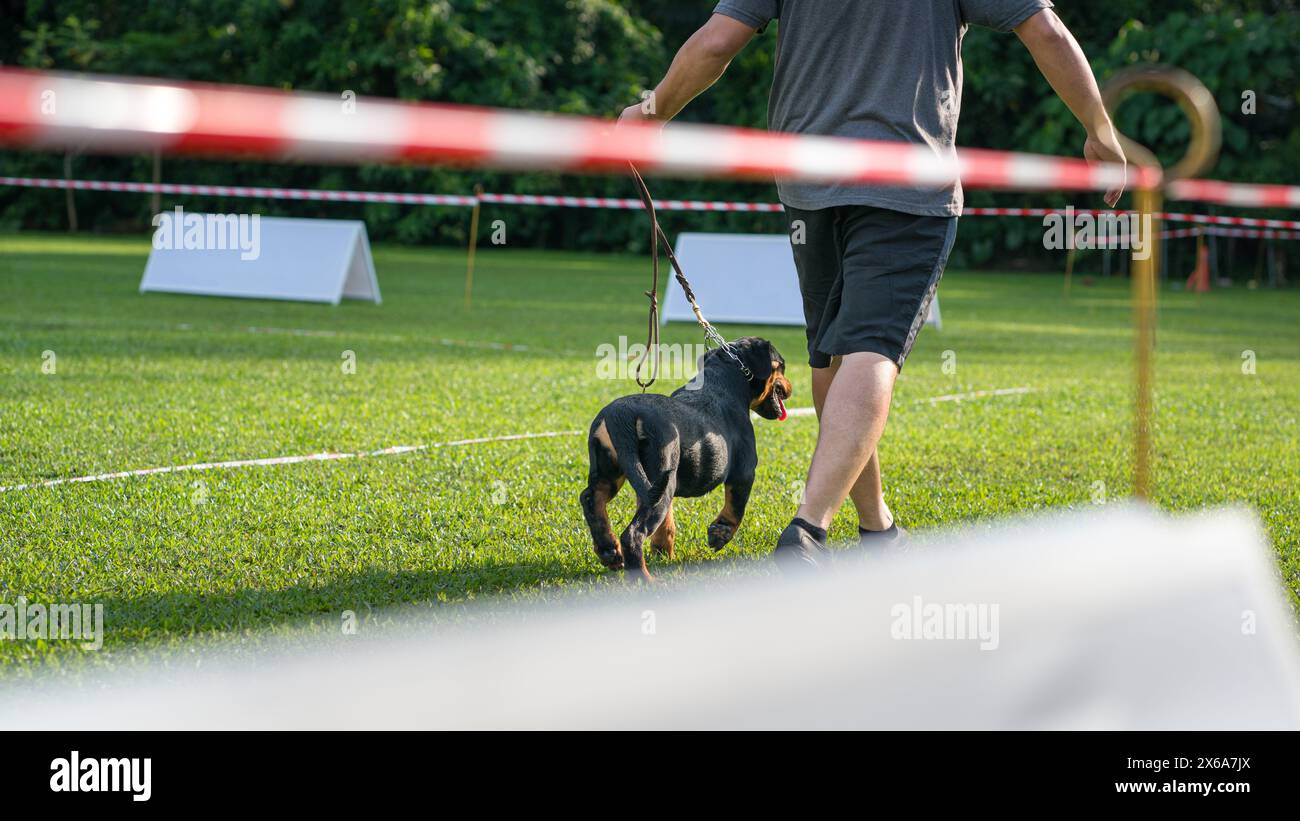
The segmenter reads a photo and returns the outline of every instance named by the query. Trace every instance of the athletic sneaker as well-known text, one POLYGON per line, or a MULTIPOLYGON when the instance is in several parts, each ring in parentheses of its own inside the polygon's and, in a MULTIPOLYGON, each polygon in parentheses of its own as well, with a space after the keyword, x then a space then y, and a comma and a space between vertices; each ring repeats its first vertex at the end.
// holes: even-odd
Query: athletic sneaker
POLYGON ((773 556, 778 565, 784 570, 790 572, 802 572, 819 570, 829 566, 832 554, 825 544, 826 538, 826 531, 796 517, 780 534, 773 556))
POLYGON ((868 530, 859 526, 859 539, 858 546, 865 549, 876 550, 898 548, 906 542, 908 534, 906 530, 899 527, 896 521, 888 529, 881 531, 868 530))

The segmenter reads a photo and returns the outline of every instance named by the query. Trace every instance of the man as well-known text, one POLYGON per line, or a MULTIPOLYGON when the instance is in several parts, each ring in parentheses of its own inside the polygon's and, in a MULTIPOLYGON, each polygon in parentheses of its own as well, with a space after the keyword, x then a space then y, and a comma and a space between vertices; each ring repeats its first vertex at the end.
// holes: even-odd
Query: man
MULTIPOLYGON (((710 19, 680 49, 648 105, 633 104, 619 119, 667 121, 720 77, 732 58, 774 18, 779 25, 773 84, 769 101, 769 127, 774 131, 910 142, 927 146, 939 156, 952 156, 962 91, 961 41, 969 24, 1017 33, 1049 83, 1087 130, 1084 155, 1089 161, 1125 162, 1087 60, 1046 0, 721 0, 710 19)), ((895 381, 927 312, 955 237, 962 201, 961 186, 893 188, 776 181, 791 224, 794 254, 804 306, 814 402, 821 424, 802 503, 777 542, 776 559, 797 567, 821 565, 827 558, 827 529, 847 495, 858 512, 860 541, 865 545, 888 543, 903 536, 883 496, 877 444, 884 430, 895 381)), ((1105 201, 1113 207, 1123 189, 1107 191, 1105 201)))

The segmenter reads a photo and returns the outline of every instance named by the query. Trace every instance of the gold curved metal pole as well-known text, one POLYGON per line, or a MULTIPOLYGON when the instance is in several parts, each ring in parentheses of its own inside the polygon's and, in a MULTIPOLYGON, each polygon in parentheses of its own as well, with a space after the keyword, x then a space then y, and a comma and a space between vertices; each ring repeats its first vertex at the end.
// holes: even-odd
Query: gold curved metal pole
MULTIPOLYGON (((1147 232, 1145 245, 1151 250, 1143 259, 1134 251, 1131 267, 1135 350, 1135 401, 1133 493, 1139 499, 1149 499, 1152 491, 1152 430, 1156 315, 1159 223, 1153 217, 1162 210, 1162 192, 1159 188, 1145 187, 1134 190, 1134 207, 1139 216, 1139 230, 1147 232)), ((1103 100, 1113 119, 1118 106, 1130 95, 1140 92, 1157 92, 1174 99, 1191 122, 1191 141, 1185 156, 1162 177, 1166 181, 1198 175, 1209 169, 1217 158, 1221 142, 1221 119, 1212 94, 1196 77, 1181 69, 1167 66, 1143 66, 1124 70, 1110 79, 1102 90, 1103 100)), ((1153 152, 1120 133, 1121 145, 1132 163, 1159 169, 1160 164, 1153 152)))
MULTIPOLYGON (((1147 92, 1159 93, 1174 99, 1191 123, 1191 138, 1186 154, 1163 175, 1166 181, 1198 176, 1209 170, 1217 160, 1222 138, 1221 117, 1212 94, 1194 75, 1180 68, 1162 65, 1149 65, 1129 68, 1119 72, 1110 78, 1102 89, 1103 102, 1112 116, 1125 99, 1136 93, 1147 92)), ((1120 134, 1120 139, 1126 153, 1140 165, 1159 166, 1158 160, 1147 148, 1120 134)))

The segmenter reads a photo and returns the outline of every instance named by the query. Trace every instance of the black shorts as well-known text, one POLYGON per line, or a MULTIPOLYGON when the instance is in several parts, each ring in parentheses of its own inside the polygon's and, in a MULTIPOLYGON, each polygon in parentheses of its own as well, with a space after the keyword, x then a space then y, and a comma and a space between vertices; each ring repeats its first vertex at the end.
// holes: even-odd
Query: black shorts
POLYGON ((810 365, 815 368, 829 367, 832 356, 872 351, 889 358, 901 368, 926 317, 956 235, 957 217, 918 216, 865 205, 848 205, 808 211, 786 207, 805 315, 810 365))

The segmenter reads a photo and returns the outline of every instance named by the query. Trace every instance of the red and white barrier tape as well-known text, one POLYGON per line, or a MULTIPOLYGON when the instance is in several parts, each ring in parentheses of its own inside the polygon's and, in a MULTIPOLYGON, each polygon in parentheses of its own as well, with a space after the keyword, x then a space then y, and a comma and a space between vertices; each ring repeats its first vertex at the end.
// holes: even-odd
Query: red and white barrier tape
MULTIPOLYGON (((477 202, 522 205, 639 210, 644 207, 640 199, 485 193, 480 195, 416 194, 392 192, 342 191, 264 187, 84 180, 0 176, 0 186, 105 191, 135 193, 153 193, 252 198, 395 203, 426 205, 472 206, 477 202)), ((785 210, 780 203, 683 200, 655 200, 656 209, 678 211, 778 212, 785 210)))
POLYGON ((1222 181, 1193 179, 1172 181, 1168 188, 1167 197, 1172 200, 1197 201, 1244 207, 1259 207, 1300 208, 1300 186, 1231 183, 1222 181))
MULTIPOLYGON (((1176 222, 1186 222, 1211 225, 1222 225, 1276 229, 1300 229, 1300 221, 1252 218, 1247 217, 1181 213, 1158 212, 1153 215, 1160 220, 1176 222)), ((1042 217, 1052 214, 1064 214, 1064 209, 967 207, 963 212, 963 216, 1003 216, 1042 217)), ((1073 209, 1074 215, 1132 214, 1132 211, 1117 211, 1098 209, 1073 209)))
POLYGON ((75 180, 17 177, 0 177, 0 185, 23 187, 141 193, 151 193, 252 198, 334 201, 351 202, 375 202, 407 204, 473 206, 477 200, 474 196, 385 192, 345 191, 281 188, 161 183, 142 183, 118 181, 75 180))
MULTIPOLYGON (((676 125, 666 129, 640 123, 617 127, 605 120, 494 109, 376 99, 343 100, 328 96, 243 87, 60 74, 0 68, 0 146, 253 155, 333 162, 418 162, 622 173, 630 160, 649 171, 673 174, 764 179, 774 175, 792 179, 938 187, 960 179, 966 187, 1033 190, 1105 190, 1124 179, 1121 168, 1062 157, 962 149, 955 159, 912 144, 787 134, 709 126, 676 125)), ((1169 184, 1168 198, 1253 207, 1300 208, 1300 186, 1239 184, 1210 180, 1179 180, 1169 184)), ((1160 183, 1158 170, 1130 166, 1128 184, 1153 188, 1160 183)), ((768 210, 764 207, 737 208, 694 206, 681 210, 768 210)))
MULTIPOLYGON (((480 195, 420 194, 394 192, 342 191, 269 187, 134 182, 0 176, 0 186, 208 196, 348 202, 375 202, 426 205, 472 206, 477 202, 492 204, 638 210, 643 207, 639 199, 520 194, 484 193, 480 195)), ((1300 221, 1249 218, 1245 217, 1162 212, 1155 215, 1160 220, 1215 225, 1277 229, 1300 229, 1300 221)), ((670 211, 783 212, 781 203, 684 200, 655 200, 656 209, 670 211)), ((1031 208, 967 207, 962 216, 992 216, 1037 217, 1067 213, 1061 209, 1031 208)), ((1134 212, 1096 209, 1074 209, 1073 215, 1130 214, 1134 212)), ((1282 235, 1258 234, 1272 238, 1289 238, 1282 235)), ((1257 236, 1253 234, 1233 234, 1237 236, 1257 236)))
POLYGON ((1218 236, 1293 240, 1300 239, 1300 232, 1292 231, 1282 231, 1271 229, 1254 229, 1232 228, 1214 227, 1202 229, 1206 232, 1218 236))
MULTIPOLYGON (((1075 159, 969 149, 947 157, 924 145, 778 133, 714 126, 629 124, 617 127, 605 120, 484 108, 376 99, 341 100, 337 97, 254 88, 0 69, 0 146, 131 152, 159 150, 171 153, 232 154, 340 163, 423 162, 515 169, 623 173, 632 161, 644 171, 678 175, 766 179, 772 176, 809 181, 939 187, 961 180, 965 187, 1034 190, 1106 190, 1124 182, 1123 168, 1075 159)), ((1128 183, 1152 188, 1161 182, 1158 170, 1131 168, 1128 183)))
POLYGON ((1190 228, 1177 229, 1161 232, 1159 236, 1163 239, 1176 239, 1208 235, 1243 238, 1256 238, 1286 240, 1300 240, 1300 232, 1269 229, 1235 228, 1216 226, 1199 226, 1190 228))
MULTIPOLYGON (((569 196, 483 193, 480 197, 481 202, 520 205, 641 210, 644 206, 638 198, 575 197, 569 196)), ((669 211, 777 212, 784 212, 782 203, 705 201, 692 200, 655 200, 655 209, 669 211)))

